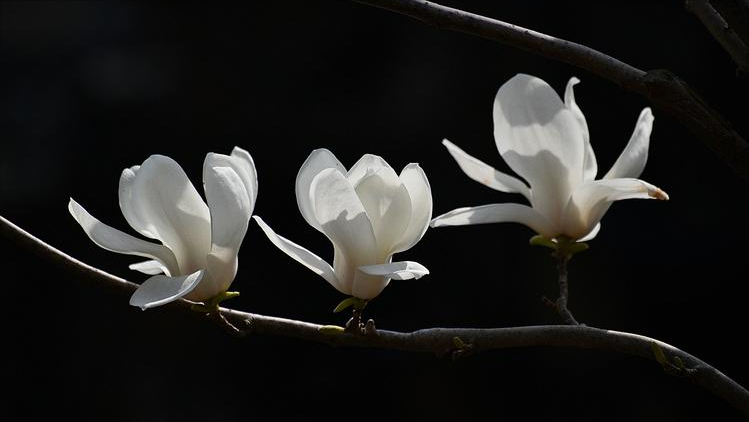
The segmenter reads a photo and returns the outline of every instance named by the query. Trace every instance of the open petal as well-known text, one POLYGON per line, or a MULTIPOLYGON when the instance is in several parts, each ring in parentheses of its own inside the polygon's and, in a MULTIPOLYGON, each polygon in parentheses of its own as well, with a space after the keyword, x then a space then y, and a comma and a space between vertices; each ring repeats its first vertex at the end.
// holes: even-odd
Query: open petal
POLYGON ((425 173, 421 167, 415 163, 409 163, 402 171, 399 177, 402 183, 406 188, 410 197, 411 207, 412 211, 409 225, 402 235, 399 242, 392 249, 392 253, 402 252, 411 248, 422 238, 428 227, 432 216, 433 203, 430 185, 425 173))
POLYGON ((132 264, 128 268, 132 270, 138 271, 145 274, 151 275, 162 274, 170 275, 168 269, 162 264, 156 260, 150 260, 132 264))
MULTIPOLYGON (((332 267, 325 261, 315 254, 303 247, 277 234, 258 216, 254 216, 255 220, 272 243, 282 251, 292 258, 320 276, 330 283, 336 289, 340 290, 339 283, 332 267)), ((350 291, 342 293, 350 294, 350 291)))
POLYGON ((383 257, 389 255, 396 244, 401 240, 411 221, 412 211, 410 196, 408 191, 391 167, 383 167, 364 177, 356 186, 355 191, 361 202, 371 223, 377 244, 378 256, 383 257))
POLYGON ((350 286, 355 276, 356 267, 377 262, 377 244, 371 223, 362 204, 353 187, 342 173, 335 169, 325 169, 314 178, 311 187, 312 196, 314 200, 316 220, 320 222, 323 231, 335 246, 337 260, 334 258, 334 269, 342 287, 350 286))
POLYGON ((634 130, 628 143, 622 153, 609 171, 603 179, 630 178, 636 178, 640 176, 647 162, 650 136, 652 132, 652 127, 654 119, 651 109, 646 107, 641 112, 634 130))
POLYGON ((356 187, 361 180, 366 176, 381 168, 388 168, 392 169, 388 163, 381 157, 373 154, 365 154, 352 166, 346 175, 346 177, 352 186, 356 187))
POLYGON ((419 263, 411 261, 403 261, 399 262, 394 262, 386 264, 362 266, 358 270, 369 275, 386 277, 399 280, 417 279, 429 273, 428 269, 419 263))
POLYGON ((90 214, 81 206, 76 201, 71 198, 68 207, 69 211, 92 241, 99 246, 110 251, 125 254, 140 256, 154 259, 160 262, 169 269, 170 273, 174 274, 178 273, 179 268, 174 255, 170 249, 165 246, 156 244, 136 238, 128 234, 104 224, 90 214))
POLYGON ((157 239, 172 250, 179 264, 180 271, 174 274, 186 274, 205 267, 205 258, 211 246, 210 217, 208 208, 180 166, 171 158, 159 155, 152 155, 141 166, 124 170, 120 179, 119 200, 123 214, 132 227, 145 236, 157 239))
POLYGON ((501 204, 492 204, 474 207, 459 208, 437 217, 431 221, 432 227, 466 225, 510 222, 523 224, 529 227, 536 232, 550 238, 556 237, 559 234, 552 224, 541 214, 532 208, 524 205, 511 203, 505 203, 501 204))
POLYGON ((597 174, 597 163, 595 155, 591 145, 587 122, 584 115, 576 103, 574 95, 574 86, 581 82, 577 77, 571 77, 567 84, 565 92, 565 104, 579 125, 584 142, 583 178, 586 181, 594 181, 597 174))
POLYGON ((572 191, 583 182, 584 138, 579 124, 571 112, 551 87, 541 79, 523 74, 518 74, 503 85, 496 95, 494 105, 494 134, 498 149, 503 158, 514 171, 528 182, 533 193, 532 205, 557 225, 560 221, 562 212, 572 191))
POLYGON ((346 169, 333 154, 328 150, 323 148, 314 150, 305 161, 297 174, 295 188, 298 206, 303 217, 311 226, 322 232, 321 226, 314 215, 314 208, 312 202, 310 187, 315 176, 325 169, 330 168, 338 169, 342 174, 346 174, 346 169))
POLYGON ((669 200, 668 195, 657 187, 639 179, 606 179, 586 183, 574 192, 565 212, 564 229, 564 234, 574 238, 582 238, 590 233, 599 222, 611 204, 615 201, 627 199, 652 199, 669 200))
POLYGON ((129 303, 133 306, 137 306, 144 310, 171 302, 189 294, 192 290, 196 288, 201 281, 205 273, 204 269, 187 275, 175 277, 171 277, 164 275, 156 275, 150 278, 140 285, 131 298, 129 303))
POLYGON ((258 190, 258 183, 257 174, 253 159, 247 151, 235 146, 230 156, 221 154, 211 153, 207 154, 203 167, 203 180, 205 183, 206 177, 206 171, 215 167, 230 167, 239 176, 246 191, 250 202, 250 212, 251 214, 256 201, 258 190))
POLYGON ((530 201, 531 197, 529 189, 524 182, 514 177, 498 171, 490 166, 470 155, 446 139, 441 142, 453 157, 464 172, 470 178, 493 189, 503 192, 510 193, 520 193, 530 201))

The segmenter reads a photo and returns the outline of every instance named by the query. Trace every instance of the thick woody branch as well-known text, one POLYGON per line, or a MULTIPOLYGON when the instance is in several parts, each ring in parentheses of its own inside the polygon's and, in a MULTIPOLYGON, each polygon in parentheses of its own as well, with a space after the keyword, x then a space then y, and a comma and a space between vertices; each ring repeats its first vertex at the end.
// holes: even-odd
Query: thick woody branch
POLYGON ((710 3, 706 0, 685 0, 685 7, 698 18, 715 39, 716 39, 737 64, 739 70, 744 73, 749 73, 749 48, 729 26, 726 21, 710 3))
POLYGON ((669 71, 661 70, 644 71, 589 47, 505 22, 422 0, 354 0, 361 3, 378 7, 409 16, 436 27, 474 35, 508 45, 589 71, 613 82, 623 88, 648 98, 654 105, 680 122, 715 153, 737 175, 749 182, 749 145, 722 116, 710 107, 683 81, 669 71))
POLYGON ((710 3, 718 12, 735 34, 742 40, 745 45, 749 46, 749 0, 710 0, 710 3))
MULTIPOLYGON (((353 334, 345 331, 340 327, 323 326, 312 323, 250 313, 220 307, 221 316, 236 327, 244 327, 244 334, 257 334, 289 337, 339 346, 376 348, 431 353, 442 355, 451 353, 455 357, 472 352, 478 352, 499 349, 538 346, 556 346, 598 350, 635 355, 659 362, 663 368, 673 374, 687 377, 695 383, 727 401, 743 413, 749 416, 749 391, 707 363, 683 351, 661 341, 635 334, 582 326, 533 326, 485 329, 463 328, 429 328, 406 333, 384 330, 369 331, 365 334, 353 334), (671 361, 682 364, 676 366, 671 361)), ((123 292, 132 292, 137 288, 136 284, 92 267, 47 244, 0 216, 0 233, 7 242, 23 247, 71 274, 82 277, 123 292)), ((179 299, 164 308, 189 311, 193 303, 179 299)))

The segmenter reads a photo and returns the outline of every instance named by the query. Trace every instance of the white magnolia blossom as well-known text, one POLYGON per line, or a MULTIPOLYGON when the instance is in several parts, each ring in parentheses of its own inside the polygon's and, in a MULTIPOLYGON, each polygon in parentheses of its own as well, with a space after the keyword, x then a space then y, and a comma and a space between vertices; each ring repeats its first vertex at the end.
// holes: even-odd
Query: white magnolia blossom
POLYGON ((130 304, 145 309, 165 304, 182 297, 194 301, 205 301, 227 291, 237 272, 239 248, 246 233, 258 191, 257 174, 250 153, 236 146, 230 156, 210 153, 206 156, 203 167, 203 181, 207 205, 181 168, 172 158, 160 155, 152 155, 140 165, 123 170, 119 183, 119 205, 126 220, 137 232, 149 238, 157 240, 162 244, 145 241, 101 223, 71 198, 68 209, 94 243, 105 249, 115 252, 146 257, 151 260, 134 264, 130 268, 152 276, 141 285, 131 297, 130 304))
POLYGON ((432 220, 432 227, 503 222, 522 223, 550 240, 565 236, 572 240, 586 241, 595 237, 600 228, 600 220, 613 202, 622 199, 643 198, 668 199, 668 195, 660 189, 644 181, 637 179, 645 167, 653 121, 653 116, 650 108, 643 109, 628 143, 621 155, 602 179, 596 180, 597 170, 596 158, 590 143, 586 119, 575 101, 573 87, 580 81, 573 76, 567 84, 564 102, 544 80, 524 74, 518 74, 501 86, 494 100, 494 136, 499 153, 511 169, 526 181, 505 174, 469 155, 446 139, 443 143, 462 169, 470 178, 498 191, 522 194, 532 206, 510 203, 494 204, 456 209, 432 220))
POLYGON ((327 236, 334 246, 333 267, 310 251, 277 234, 258 216, 254 217, 271 242, 291 257, 322 277, 342 293, 366 300, 376 297, 392 279, 402 280, 422 277, 429 272, 424 266, 412 261, 391 262, 393 254, 407 250, 416 244, 425 233, 432 215, 432 198, 429 183, 423 170, 415 162, 407 165, 399 176, 380 156, 366 154, 348 171, 328 149, 317 149, 312 152, 299 171, 296 181, 296 195, 299 208, 306 221, 313 227, 327 236))

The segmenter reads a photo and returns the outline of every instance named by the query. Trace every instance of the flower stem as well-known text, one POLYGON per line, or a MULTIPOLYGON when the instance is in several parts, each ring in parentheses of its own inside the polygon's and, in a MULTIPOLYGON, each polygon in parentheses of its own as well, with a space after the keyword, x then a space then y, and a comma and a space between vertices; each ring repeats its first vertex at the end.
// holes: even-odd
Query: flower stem
POLYGON ((554 304, 557 311, 564 322, 569 325, 580 325, 571 312, 567 307, 569 296, 568 277, 567 264, 571 257, 571 254, 561 253, 561 251, 556 254, 558 261, 557 265, 558 273, 558 281, 560 292, 559 296, 554 304))

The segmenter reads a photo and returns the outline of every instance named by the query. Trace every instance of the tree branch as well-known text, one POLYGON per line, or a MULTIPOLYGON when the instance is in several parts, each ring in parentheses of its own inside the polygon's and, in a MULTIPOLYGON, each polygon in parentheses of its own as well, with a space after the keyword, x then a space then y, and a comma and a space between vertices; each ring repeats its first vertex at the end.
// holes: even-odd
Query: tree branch
POLYGON ((720 114, 707 105, 687 84, 671 72, 664 70, 644 71, 589 47, 508 23, 423 0, 353 0, 362 3, 409 16, 436 27, 473 35, 508 45, 589 71, 613 82, 623 88, 643 96, 650 100, 654 105, 680 122, 716 154, 737 175, 749 182, 749 145, 720 114))
POLYGON ((728 25, 722 16, 713 7, 707 0, 685 0, 685 7, 698 18, 711 34, 731 56, 738 66, 739 70, 744 73, 749 73, 749 48, 728 25))
MULTIPOLYGON (((749 391, 707 363, 683 351, 661 341, 640 335, 584 326, 550 325, 485 329, 465 328, 429 328, 406 333, 384 330, 371 331, 366 334, 352 334, 339 327, 324 326, 307 322, 249 313, 220 307, 220 315, 236 327, 246 327, 243 335, 248 333, 289 337, 340 346, 388 349, 416 352, 427 352, 441 355, 452 353, 454 357, 462 356, 466 351, 475 352, 509 348, 540 346, 557 346, 599 350, 635 355, 659 362, 667 372, 688 377, 695 383, 727 401, 744 414, 749 416, 749 391), (671 364, 669 359, 682 365, 671 364)), ((0 233, 7 241, 21 246, 75 276, 81 276, 124 293, 132 293, 138 285, 90 266, 49 245, 0 216, 0 233)), ((164 307, 189 311, 193 303, 185 300, 178 300, 164 307)))
POLYGON ((714 7, 729 26, 743 42, 745 45, 749 46, 749 0, 710 0, 710 4, 714 7))

